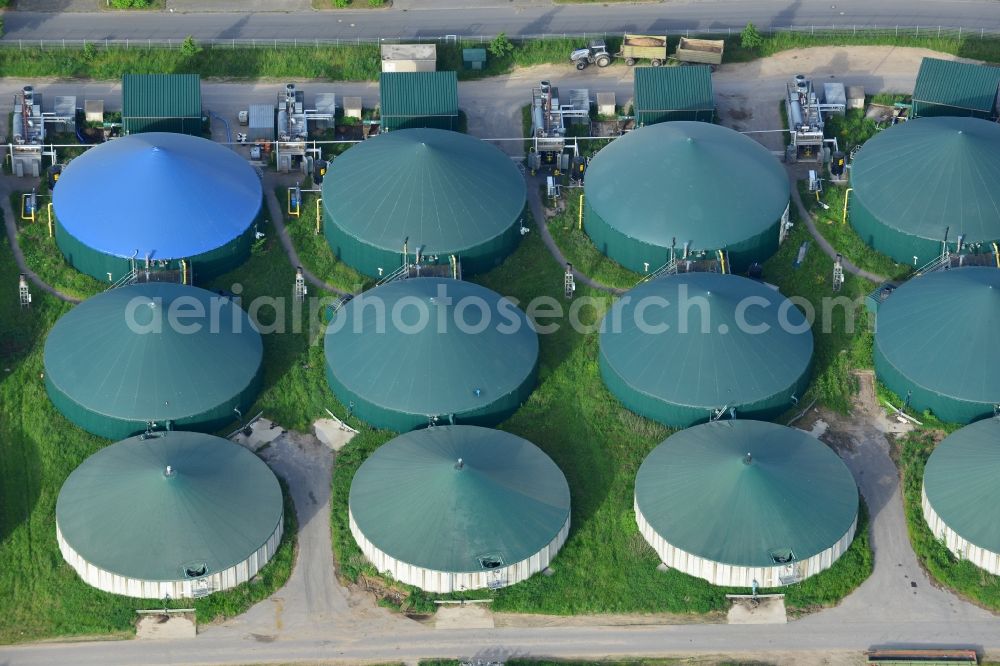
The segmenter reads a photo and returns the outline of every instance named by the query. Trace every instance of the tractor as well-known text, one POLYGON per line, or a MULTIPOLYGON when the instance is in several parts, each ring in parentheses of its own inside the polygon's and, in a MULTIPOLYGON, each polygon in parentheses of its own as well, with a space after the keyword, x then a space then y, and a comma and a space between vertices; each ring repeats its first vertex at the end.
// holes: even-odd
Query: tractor
POLYGON ((611 64, 612 59, 612 55, 608 53, 604 40, 592 40, 586 48, 576 49, 570 54, 570 59, 575 65, 578 70, 584 70, 591 64, 595 64, 599 67, 603 68, 611 64))

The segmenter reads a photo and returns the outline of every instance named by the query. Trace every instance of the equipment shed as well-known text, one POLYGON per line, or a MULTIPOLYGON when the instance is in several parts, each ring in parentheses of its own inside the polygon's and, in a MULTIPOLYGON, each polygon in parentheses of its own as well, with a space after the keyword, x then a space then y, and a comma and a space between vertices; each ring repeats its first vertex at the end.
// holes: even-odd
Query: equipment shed
POLYGON ((1000 67, 932 58, 924 58, 919 69, 913 95, 913 116, 971 116, 986 119, 997 118, 997 97, 1000 84, 1000 67))
POLYGON ((640 67, 635 69, 634 88, 636 126, 640 126, 675 120, 713 121, 715 110, 714 94, 710 67, 696 66, 662 67, 640 67))
POLYGON ((198 74, 125 74, 122 83, 123 112, 122 117, 124 134, 133 134, 143 132, 174 132, 195 135, 200 135, 203 129, 200 78, 198 74))
POLYGON ((458 112, 457 76, 455 71, 441 72, 383 72, 380 76, 380 104, 382 130, 394 130, 408 128, 433 128, 453 130, 458 128, 458 112))

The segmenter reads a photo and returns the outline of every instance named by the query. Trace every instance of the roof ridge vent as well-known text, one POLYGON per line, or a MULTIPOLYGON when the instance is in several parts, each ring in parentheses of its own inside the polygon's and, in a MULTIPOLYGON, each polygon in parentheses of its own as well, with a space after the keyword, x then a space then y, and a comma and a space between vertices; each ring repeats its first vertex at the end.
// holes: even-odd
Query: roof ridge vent
POLYGON ((171 465, 167 465, 164 470, 164 477, 170 478, 176 475, 176 469, 171 465))
POLYGON ((459 457, 454 467, 456 470, 460 470, 464 469, 464 463, 463 458, 459 457))
POLYGON ((750 465, 752 462, 752 456, 750 452, 747 452, 743 458, 743 464, 746 465, 750 465))

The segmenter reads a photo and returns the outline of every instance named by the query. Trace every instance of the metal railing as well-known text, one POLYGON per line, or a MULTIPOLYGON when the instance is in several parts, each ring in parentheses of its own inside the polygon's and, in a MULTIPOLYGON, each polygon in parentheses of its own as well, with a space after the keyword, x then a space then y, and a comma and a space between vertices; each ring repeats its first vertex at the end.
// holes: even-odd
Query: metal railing
MULTIPOLYGON (((822 37, 914 38, 973 39, 1000 38, 1000 29, 935 26, 867 25, 826 25, 757 27, 761 32, 769 35, 798 34, 822 37)), ((265 49, 290 48, 318 48, 396 43, 487 44, 496 35, 444 35, 437 37, 377 37, 282 39, 197 39, 197 46, 216 49, 261 48, 265 49)), ((186 39, 111 39, 97 40, 75 39, 46 39, 32 40, 0 38, 0 48, 35 49, 81 49, 89 44, 97 47, 133 49, 172 49, 181 48, 186 39)), ((581 33, 551 33, 508 35, 512 42, 546 39, 570 39, 579 40, 620 37, 620 32, 585 32, 581 33)), ((740 35, 742 25, 725 28, 690 28, 665 30, 671 36, 698 36, 731 37, 740 35)))

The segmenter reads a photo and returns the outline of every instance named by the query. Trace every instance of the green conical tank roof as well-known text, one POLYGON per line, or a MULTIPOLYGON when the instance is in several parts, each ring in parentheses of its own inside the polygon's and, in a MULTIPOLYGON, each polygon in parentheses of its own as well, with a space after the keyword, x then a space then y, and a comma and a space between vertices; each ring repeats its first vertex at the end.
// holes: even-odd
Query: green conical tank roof
POLYGON ((788 205, 790 190, 788 178, 779 162, 758 142, 726 127, 703 122, 673 121, 651 125, 632 131, 603 148, 591 161, 586 177, 585 192, 588 206, 610 226, 630 238, 668 249, 675 239, 679 250, 687 242, 700 249, 724 248, 759 236, 774 226, 788 205))
MULTIPOLYGON (((947 227, 949 243, 962 234, 966 243, 978 243, 1000 239, 1000 125, 980 119, 942 116, 921 118, 898 124, 878 133, 866 142, 853 161, 851 169, 852 206, 862 206, 882 225, 906 235, 937 242, 942 241, 947 227)), ((899 260, 908 262, 910 257, 898 256, 899 260)))
POLYGON ((990 418, 969 425, 948 436, 936 447, 926 464, 924 474, 924 491, 930 504, 941 519, 956 533, 971 543, 994 553, 1000 553, 1000 439, 1000 419, 990 418))
POLYGON ((445 278, 413 278, 388 283, 357 296, 340 310, 328 328, 325 343, 327 374, 331 387, 345 405, 355 403, 358 416, 378 426, 403 431, 429 423, 429 417, 440 417, 445 424, 449 418, 483 417, 484 421, 500 422, 491 415, 515 410, 535 385, 539 345, 537 335, 525 314, 508 300, 477 284, 445 278))
POLYGON ((685 273, 658 278, 632 289, 607 312, 602 325, 599 356, 606 385, 625 403, 643 414, 674 425, 690 425, 674 418, 679 407, 707 420, 712 409, 735 408, 738 416, 744 406, 754 410, 791 405, 790 397, 806 388, 813 350, 813 335, 802 313, 777 291, 755 281, 738 276, 713 273, 685 273), (648 405, 644 410, 632 403, 648 405))
POLYGON ((56 504, 56 521, 66 543, 90 564, 128 578, 155 581, 185 580, 187 568, 204 566, 206 575, 223 571, 247 559, 270 539, 283 517, 283 501, 280 486, 268 466, 250 451, 225 439, 203 434, 175 431, 148 438, 133 437, 104 448, 87 459, 67 477, 56 504))
MULTIPOLYGON (((930 273, 910 280, 902 285, 878 308, 875 341, 876 369, 892 390, 905 394, 908 387, 925 391, 938 400, 961 401, 988 405, 1000 404, 1000 374, 989 360, 995 356, 1000 328, 1000 270, 986 267, 970 267, 930 273)), ((938 404, 920 405, 938 413, 942 411, 938 404)))
POLYGON ((88 299, 60 318, 47 337, 44 354, 47 385, 52 398, 77 424, 106 437, 107 422, 133 423, 181 421, 221 410, 225 419, 236 420, 231 407, 252 404, 263 357, 262 339, 245 312, 229 299, 199 288, 169 283, 146 283, 116 288, 88 299))
POLYGON ((502 236, 520 219, 526 200, 526 187, 523 177, 509 157, 493 145, 462 133, 435 129, 405 129, 390 132, 357 144, 333 161, 322 185, 324 209, 329 218, 349 236, 381 249, 401 254, 405 238, 409 240, 410 253, 421 249, 424 255, 460 254, 502 236))
POLYGON ((635 496, 638 509, 656 532, 674 547, 711 561, 743 567, 775 566, 771 553, 782 554, 790 551, 799 562, 831 548, 850 530, 858 511, 858 492, 851 473, 837 455, 823 443, 800 430, 759 421, 727 420, 702 424, 674 434, 652 451, 642 464, 636 477, 635 496))
POLYGON ((431 570, 450 572, 473 572, 483 570, 479 557, 497 555, 509 566, 535 555, 554 540, 570 516, 570 493, 565 477, 553 461, 533 443, 506 432, 472 426, 444 426, 415 431, 399 436, 375 451, 358 470, 351 485, 349 505, 357 527, 376 548, 401 562, 431 570))

